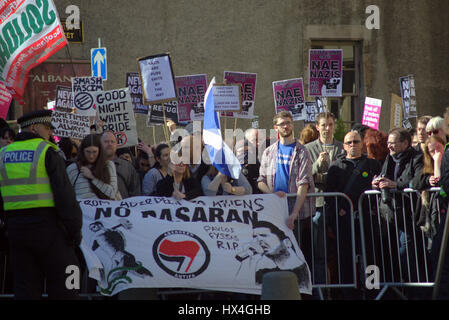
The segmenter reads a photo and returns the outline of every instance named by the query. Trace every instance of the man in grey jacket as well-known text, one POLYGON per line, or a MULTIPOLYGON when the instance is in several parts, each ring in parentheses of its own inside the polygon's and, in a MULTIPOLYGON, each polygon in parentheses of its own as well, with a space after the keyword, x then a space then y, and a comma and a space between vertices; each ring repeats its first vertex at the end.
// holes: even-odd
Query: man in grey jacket
MULTIPOLYGON (((336 160, 338 155, 345 154, 345 151, 341 142, 334 139, 335 123, 335 116, 329 112, 321 112, 316 119, 316 127, 319 133, 319 138, 305 145, 306 146, 313 164, 312 171, 316 192, 323 192, 325 184, 326 175, 331 164, 336 160)), ((314 276, 315 284, 326 282, 327 267, 325 251, 326 232, 324 215, 324 197, 318 197, 316 200, 316 213, 312 220, 313 245, 315 261, 314 268, 314 276)), ((329 226, 329 218, 332 213, 326 214, 327 224, 329 226)))
POLYGON ((141 196, 141 187, 139 175, 135 169, 132 164, 125 160, 121 159, 116 156, 117 145, 117 141, 116 137, 114 133, 110 131, 106 131, 101 135, 101 140, 102 146, 108 160, 113 161, 116 167, 118 188, 121 196, 123 199, 137 196, 141 196))

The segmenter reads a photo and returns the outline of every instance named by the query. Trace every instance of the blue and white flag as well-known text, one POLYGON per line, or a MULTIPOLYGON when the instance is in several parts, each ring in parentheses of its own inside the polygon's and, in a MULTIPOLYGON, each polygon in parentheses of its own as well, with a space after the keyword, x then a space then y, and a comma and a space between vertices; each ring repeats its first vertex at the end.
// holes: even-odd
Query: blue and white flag
POLYGON ((215 76, 211 81, 205 95, 204 102, 204 112, 203 135, 203 139, 210 158, 211 162, 221 173, 233 178, 234 179, 238 179, 240 174, 241 167, 240 163, 228 145, 223 141, 220 129, 220 124, 218 114, 214 109, 213 85, 215 84, 215 76))

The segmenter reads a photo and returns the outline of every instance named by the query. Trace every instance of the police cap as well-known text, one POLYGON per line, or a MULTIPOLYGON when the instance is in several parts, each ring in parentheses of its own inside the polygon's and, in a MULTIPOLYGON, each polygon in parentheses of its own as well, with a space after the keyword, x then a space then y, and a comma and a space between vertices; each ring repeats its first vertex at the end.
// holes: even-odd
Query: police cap
POLYGON ((33 111, 26 114, 20 117, 17 121, 17 122, 20 126, 21 130, 22 129, 34 124, 47 124, 51 126, 51 120, 52 110, 36 110, 38 111, 33 111))

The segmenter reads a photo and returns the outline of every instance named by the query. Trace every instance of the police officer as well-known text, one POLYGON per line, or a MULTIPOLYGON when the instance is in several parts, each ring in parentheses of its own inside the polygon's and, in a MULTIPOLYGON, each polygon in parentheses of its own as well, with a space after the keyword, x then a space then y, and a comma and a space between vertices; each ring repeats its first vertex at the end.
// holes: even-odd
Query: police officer
POLYGON ((48 141, 51 135, 51 110, 41 110, 29 113, 17 119, 22 131, 17 135, 15 142, 0 150, 0 181, 1 205, 6 221, 12 268, 14 273, 14 291, 16 299, 38 299, 42 297, 44 278, 47 284, 46 290, 50 299, 70 299, 77 298, 79 285, 75 274, 79 264, 75 251, 81 240, 82 213, 67 175, 63 159, 56 152, 57 146, 48 141), (66 281, 71 274, 75 276, 66 281))

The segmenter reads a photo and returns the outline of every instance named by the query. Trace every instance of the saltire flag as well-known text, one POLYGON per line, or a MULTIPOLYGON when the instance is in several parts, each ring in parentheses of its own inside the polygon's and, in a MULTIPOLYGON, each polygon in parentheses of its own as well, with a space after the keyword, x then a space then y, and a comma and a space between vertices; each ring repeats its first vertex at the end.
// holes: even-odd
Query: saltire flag
POLYGON ((213 87, 215 83, 215 76, 211 81, 205 95, 204 102, 204 112, 203 135, 203 139, 210 158, 211 162, 218 171, 234 179, 238 179, 240 174, 241 167, 240 163, 228 145, 223 141, 220 129, 219 115, 214 109, 214 104, 213 87))

